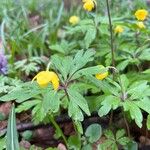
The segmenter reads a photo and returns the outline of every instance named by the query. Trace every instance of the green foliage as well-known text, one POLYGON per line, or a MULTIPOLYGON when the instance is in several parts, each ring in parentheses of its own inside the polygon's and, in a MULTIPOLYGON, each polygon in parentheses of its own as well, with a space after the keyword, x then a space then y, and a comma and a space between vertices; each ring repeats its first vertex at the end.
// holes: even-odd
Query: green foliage
POLYGON ((148 115, 147 118, 147 123, 146 126, 147 124, 147 129, 150 130, 150 115, 148 115))
POLYGON ((72 135, 74 136, 70 136, 68 140, 69 148, 69 149, 80 150, 81 148, 81 140, 78 136, 72 135))
POLYGON ((125 150, 130 150, 128 149, 133 150, 138 150, 138 144, 136 142, 132 141, 133 142, 129 142, 125 148, 125 150))
MULTIPOLYGON (((52 123, 56 130, 57 138, 63 138, 66 145, 67 149, 84 150, 92 150, 92 144, 98 140, 102 136, 101 126, 94 124, 90 125, 85 132, 82 124, 86 116, 90 116, 93 112, 97 112, 99 117, 103 119, 106 115, 110 116, 110 111, 117 110, 118 116, 124 116, 135 122, 140 129, 143 124, 143 120, 146 119, 147 130, 150 130, 150 104, 149 100, 150 94, 150 71, 149 67, 150 55, 150 47, 149 43, 150 31, 150 26, 149 15, 144 22, 146 28, 140 29, 137 25, 137 21, 134 15, 135 11, 139 9, 148 9, 148 2, 143 0, 131 1, 126 1, 114 0, 109 2, 110 8, 110 18, 108 18, 106 1, 97 0, 97 9, 91 12, 86 12, 83 8, 83 3, 78 3, 74 0, 73 2, 57 0, 59 1, 45 0, 36 0, 24 1, 8 0, 6 1, 0 1, 0 18, 1 22, 0 43, 0 51, 4 51, 8 60, 8 72, 4 75, 0 75, 0 99, 1 103, 12 101, 16 104, 15 113, 21 113, 27 111, 30 113, 32 121, 37 124, 40 123, 52 123), (35 74, 46 69, 55 72, 59 78, 59 86, 58 90, 53 90, 51 81, 46 88, 42 88, 35 82, 30 82, 35 74), (71 118, 75 128, 76 135, 72 136, 67 140, 54 118, 65 112, 71 118), (69 17, 76 15, 80 18, 78 23, 73 25, 69 21, 69 17), (109 76, 102 80, 98 80, 95 76, 97 74, 102 74, 108 71, 109 76), (124 30, 122 33, 114 33, 116 25, 122 26, 124 30), (112 45, 114 50, 114 58, 115 66, 112 66, 112 45), (112 21, 112 31, 110 29, 109 19, 112 21), (113 40, 110 36, 111 32, 113 40)), ((125 135, 124 130, 118 130, 116 134, 109 130, 105 132, 106 141, 101 145, 99 145, 99 149, 105 150, 109 148, 114 150, 120 148, 137 150, 137 143, 129 140, 125 135)), ((15 141, 17 138, 14 108, 13 108, 10 114, 8 126, 9 139, 16 135, 15 141)), ((0 145, 6 148, 4 138, 0 138, 0 145)), ((6 119, 5 113, 0 112, 0 120, 6 119)), ((28 132, 23 134, 24 139, 28 139, 28 132)), ((33 146, 29 149, 41 149, 33 146)), ((58 148, 47 148, 50 150, 58 148)), ((112 122, 113 127, 116 122, 112 122)))
POLYGON ((99 110, 98 114, 100 115, 98 116, 103 116, 107 114, 108 114, 108 113, 111 109, 112 108, 114 110, 118 107, 120 102, 119 98, 118 98, 114 96, 106 96, 102 103, 101 102, 102 106, 99 110))
POLYGON ((74 52, 74 49, 76 46, 75 42, 71 42, 71 43, 67 41, 63 40, 62 39, 61 43, 55 44, 50 46, 50 50, 51 49, 54 51, 58 52, 59 55, 59 53, 64 55, 65 56, 66 56, 72 53, 73 50, 74 52))
POLYGON ((91 125, 86 129, 85 136, 89 138, 89 142, 92 143, 96 142, 101 136, 102 134, 102 130, 100 125, 98 124, 93 124, 91 125))
POLYGON ((0 145, 0 150, 4 150, 6 147, 6 137, 1 137, 0 140, 0 144, 1 146, 0 145))
POLYGON ((22 81, 8 77, 1 75, 0 78, 0 95, 10 92, 12 90, 14 90, 14 88, 19 87, 22 82, 22 81))
POLYGON ((22 135, 23 139, 29 141, 32 139, 33 133, 34 132, 28 130, 22 133, 22 135))
POLYGON ((96 35, 97 31, 94 23, 92 19, 86 19, 88 20, 84 20, 80 21, 79 25, 75 27, 70 28, 66 28, 68 29, 67 33, 73 35, 77 33, 81 33, 81 31, 84 35, 84 43, 86 44, 81 46, 86 47, 84 48, 88 49, 90 45, 96 37, 96 35))
POLYGON ((108 130, 105 132, 106 139, 107 138, 104 142, 105 143, 100 144, 99 146, 99 150, 104 150, 108 148, 115 150, 118 150, 119 149, 119 145, 122 145, 120 146, 124 147, 130 142, 129 137, 128 139, 125 135, 125 131, 123 130, 118 130, 115 135, 114 135, 112 131, 108 130))
POLYGON ((117 85, 119 84, 115 82, 111 82, 111 84, 114 84, 116 89, 115 92, 113 91, 112 95, 106 95, 101 103, 102 106, 100 108, 98 112, 99 116, 101 116, 101 117, 108 114, 112 108, 113 110, 117 109, 119 107, 123 107, 124 111, 128 111, 130 113, 131 119, 135 120, 136 123, 141 129, 142 125, 143 118, 142 114, 142 110, 143 110, 149 114, 149 107, 150 109, 149 101, 148 96, 149 98, 149 91, 150 89, 148 84, 147 81, 134 82, 131 84, 130 85, 129 81, 126 76, 122 75, 121 77, 120 75, 119 81, 121 85, 117 85))
MULTIPOLYGON (((88 115, 90 115, 90 113, 87 102, 86 101, 82 95, 79 95, 81 94, 77 92, 72 89, 68 89, 68 93, 70 101, 74 107, 75 106, 79 107, 88 115)), ((75 109, 70 109, 69 115, 70 114, 72 116, 70 113, 72 113, 70 112, 74 110, 75 109)), ((78 111, 76 112, 77 111, 73 112, 78 116, 78 111)))
POLYGON ((45 93, 44 95, 43 93, 43 108, 45 113, 48 113, 49 111, 53 113, 54 113, 58 112, 60 104, 60 100, 58 95, 55 91, 51 91, 47 90, 45 93))
POLYGON ((40 69, 39 64, 40 66, 43 62, 44 64, 44 60, 41 59, 43 58, 37 57, 32 57, 28 59, 24 59, 20 61, 18 61, 13 65, 15 65, 15 69, 18 71, 18 70, 22 72, 26 72, 25 73, 28 77, 31 73, 35 72, 38 72, 40 69))
POLYGON ((19 150, 18 135, 16 125, 15 109, 15 108, 13 103, 11 111, 9 115, 8 125, 7 129, 7 133, 6 137, 7 135, 6 145, 6 149, 15 150, 19 150))
POLYGON ((28 83, 24 83, 20 85, 21 86, 15 88, 6 95, 5 95, 1 97, 0 98, 1 101, 10 101, 15 100, 19 103, 20 103, 33 97, 41 93, 41 89, 37 86, 38 85, 30 82, 26 82, 28 83))

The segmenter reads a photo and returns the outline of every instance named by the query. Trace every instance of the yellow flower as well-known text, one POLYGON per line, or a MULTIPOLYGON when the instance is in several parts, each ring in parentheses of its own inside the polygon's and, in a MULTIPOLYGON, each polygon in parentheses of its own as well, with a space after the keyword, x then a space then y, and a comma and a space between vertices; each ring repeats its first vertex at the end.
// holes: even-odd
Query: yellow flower
POLYGON ((79 17, 75 16, 71 16, 69 19, 69 22, 73 25, 78 24, 79 20, 80 20, 79 17))
POLYGON ((122 33, 124 30, 122 26, 118 25, 117 25, 115 29, 114 28, 115 33, 122 33))
POLYGON ((84 6, 83 4, 83 8, 87 11, 90 11, 94 10, 97 4, 95 0, 83 0, 84 6))
MULTIPOLYGON (((99 80, 102 80, 106 78, 108 75, 108 71, 107 71, 103 73, 99 73, 94 76, 99 80)), ((106 68, 104 66, 100 65, 100 68, 102 69, 106 68)))
POLYGON ((57 90, 59 86, 59 79, 56 73, 51 71, 42 71, 40 72, 34 77, 32 81, 34 81, 36 78, 36 80, 40 87, 47 87, 50 82, 52 83, 54 89, 57 90))
POLYGON ((140 9, 135 12, 135 16, 138 20, 142 21, 145 20, 148 15, 148 11, 144 9, 140 9))
POLYGON ((145 28, 145 26, 143 22, 137 22, 137 26, 141 29, 145 28))

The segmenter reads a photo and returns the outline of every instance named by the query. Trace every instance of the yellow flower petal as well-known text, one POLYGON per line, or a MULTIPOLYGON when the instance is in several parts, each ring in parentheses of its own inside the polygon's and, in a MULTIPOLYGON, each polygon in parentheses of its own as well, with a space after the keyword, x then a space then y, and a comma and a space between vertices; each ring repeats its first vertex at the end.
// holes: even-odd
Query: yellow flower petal
MULTIPOLYGON (((95 76, 98 80, 102 80, 106 78, 108 75, 108 70, 107 72, 101 73, 96 74, 95 76)), ((104 66, 100 65, 99 65, 101 69, 106 68, 104 66)))
POLYGON ((86 0, 82 1, 84 2, 83 8, 87 11, 92 11, 96 6, 96 1, 94 0, 86 0))
POLYGON ((140 9, 135 12, 135 16, 138 20, 143 21, 145 20, 148 15, 148 11, 144 9, 140 9))
POLYGON ((59 88, 59 80, 52 80, 52 83, 55 91, 56 90, 59 88))
POLYGON ((118 24, 114 30, 115 33, 122 33, 124 30, 125 29, 121 26, 119 25, 118 24))
POLYGON ((80 20, 79 17, 75 16, 71 16, 69 20, 69 22, 73 25, 78 24, 79 20, 80 20))
POLYGON ((51 71, 42 71, 40 72, 34 77, 32 81, 34 81, 36 79, 38 84, 40 87, 44 87, 48 86, 48 83, 52 82, 52 84, 55 90, 57 90, 59 86, 59 79, 56 73, 51 71))

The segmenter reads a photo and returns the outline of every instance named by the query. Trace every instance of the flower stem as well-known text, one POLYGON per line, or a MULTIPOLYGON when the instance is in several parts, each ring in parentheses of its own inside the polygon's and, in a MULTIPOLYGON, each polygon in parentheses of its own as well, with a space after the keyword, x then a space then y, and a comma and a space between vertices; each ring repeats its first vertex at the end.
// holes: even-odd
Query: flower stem
POLYGON ((125 113, 123 112, 124 121, 126 126, 127 132, 129 139, 131 137, 130 134, 130 130, 127 120, 125 116, 125 113))
POLYGON ((67 140, 61 129, 57 123, 54 118, 51 114, 49 114, 49 118, 51 123, 53 124, 56 129, 61 135, 61 136, 63 139, 66 146, 67 146, 67 140))
MULTIPOLYGON (((115 67, 115 63, 114 52, 113 37, 113 33, 112 24, 110 11, 109 2, 110 1, 106 0, 107 10, 108 17, 109 21, 109 25, 110 37, 110 42, 111 52, 112 66, 115 67)), ((110 126, 112 124, 113 116, 113 111, 111 111, 111 115, 109 123, 110 126)), ((115 77, 115 72, 116 71, 112 70, 113 76, 113 80, 115 77)))
MULTIPOLYGON (((115 67, 115 63, 114 52, 113 37, 113 33, 112 24, 111 17, 109 4, 108 0, 106 0, 107 8, 108 17, 109 21, 109 26, 110 36, 110 40, 111 52, 112 62, 112 66, 115 67)), ((114 72, 113 70, 113 74, 114 76, 114 72)))
POLYGON ((46 71, 49 71, 51 63, 51 61, 50 61, 47 66, 46 69, 46 71))

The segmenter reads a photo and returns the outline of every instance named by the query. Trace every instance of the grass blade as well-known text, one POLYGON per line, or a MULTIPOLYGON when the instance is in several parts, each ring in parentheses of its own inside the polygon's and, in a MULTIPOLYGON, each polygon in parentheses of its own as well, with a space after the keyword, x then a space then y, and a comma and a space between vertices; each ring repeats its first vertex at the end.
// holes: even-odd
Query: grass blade
POLYGON ((14 104, 13 103, 11 111, 9 115, 7 130, 7 138, 6 142, 7 140, 6 145, 7 148, 5 149, 10 150, 19 150, 18 136, 17 134, 16 123, 15 108, 14 104))

